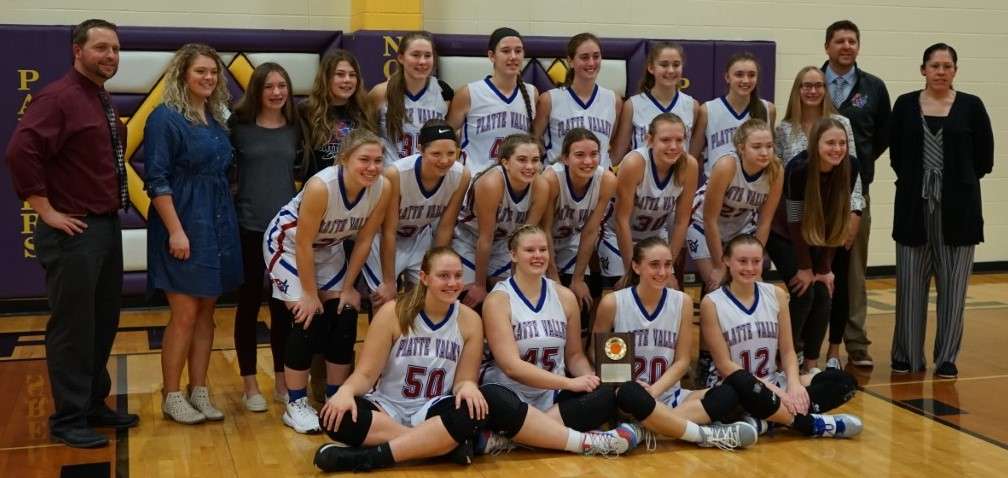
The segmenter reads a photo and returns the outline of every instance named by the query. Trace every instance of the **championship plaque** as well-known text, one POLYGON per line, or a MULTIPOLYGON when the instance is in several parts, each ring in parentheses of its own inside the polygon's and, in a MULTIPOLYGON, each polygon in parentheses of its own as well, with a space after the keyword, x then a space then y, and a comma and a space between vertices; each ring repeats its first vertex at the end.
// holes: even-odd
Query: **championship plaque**
POLYGON ((620 383, 632 380, 632 366, 634 355, 634 333, 595 333, 594 337, 595 349, 595 370, 602 383, 620 383))

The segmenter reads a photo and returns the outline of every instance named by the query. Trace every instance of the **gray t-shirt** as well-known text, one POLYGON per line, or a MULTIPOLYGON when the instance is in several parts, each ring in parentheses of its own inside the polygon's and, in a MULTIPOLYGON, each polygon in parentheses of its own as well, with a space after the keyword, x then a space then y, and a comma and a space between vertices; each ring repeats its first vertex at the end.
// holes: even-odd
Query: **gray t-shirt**
POLYGON ((264 233, 269 222, 276 214, 295 194, 294 174, 293 169, 298 154, 299 140, 297 130, 292 124, 277 128, 264 128, 254 124, 236 124, 231 127, 231 141, 235 151, 238 174, 238 186, 236 205, 239 226, 244 229, 264 233))

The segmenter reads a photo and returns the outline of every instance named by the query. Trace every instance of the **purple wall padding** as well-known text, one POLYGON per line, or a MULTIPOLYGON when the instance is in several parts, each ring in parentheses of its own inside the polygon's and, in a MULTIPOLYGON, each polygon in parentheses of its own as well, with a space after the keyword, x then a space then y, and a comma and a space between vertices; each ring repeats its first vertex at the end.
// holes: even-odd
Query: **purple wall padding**
POLYGON ((120 27, 118 31, 122 48, 126 50, 149 50, 174 51, 186 43, 197 42, 209 44, 219 51, 286 52, 320 53, 339 46, 342 33, 330 31, 243 29, 180 28, 158 27, 120 27))

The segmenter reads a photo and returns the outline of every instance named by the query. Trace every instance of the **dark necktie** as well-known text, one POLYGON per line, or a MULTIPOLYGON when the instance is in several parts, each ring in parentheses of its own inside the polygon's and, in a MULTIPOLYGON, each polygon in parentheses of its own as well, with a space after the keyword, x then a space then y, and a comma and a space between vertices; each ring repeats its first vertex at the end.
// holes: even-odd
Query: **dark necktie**
POLYGON ((107 91, 101 90, 99 94, 105 111, 106 118, 109 124, 111 141, 115 155, 117 176, 118 180, 120 205, 122 209, 128 209, 129 201, 125 167, 124 150, 122 143, 119 137, 118 126, 119 122, 112 106, 111 99, 107 91))

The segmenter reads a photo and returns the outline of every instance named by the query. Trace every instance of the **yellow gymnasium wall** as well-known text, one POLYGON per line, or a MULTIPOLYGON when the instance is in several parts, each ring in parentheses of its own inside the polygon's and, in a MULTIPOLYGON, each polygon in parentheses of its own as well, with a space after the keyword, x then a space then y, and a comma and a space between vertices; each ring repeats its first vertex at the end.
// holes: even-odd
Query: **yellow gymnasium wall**
MULTIPOLYGON (((737 40, 769 40, 777 42, 776 98, 779 108, 784 108, 794 73, 804 65, 823 63, 824 28, 835 19, 850 18, 863 30, 859 65, 886 81, 891 97, 922 87, 919 65, 924 47, 944 40, 958 49, 960 71, 956 82, 957 88, 981 96, 992 118, 997 146, 1008 134, 1008 52, 1003 46, 1008 40, 1008 4, 993 0, 952 2, 933 0, 890 0, 883 5, 863 0, 840 2, 820 0, 751 1, 577 0, 426 0, 422 2, 422 27, 437 33, 488 33, 495 27, 509 25, 528 35, 569 35, 588 30, 602 36, 737 40)), ((130 2, 123 0, 91 0, 86 6, 66 0, 6 0, 3 23, 48 24, 71 24, 95 15, 126 25, 325 29, 350 31, 353 4, 360 2, 372 8, 380 3, 393 11, 414 9, 415 1, 371 0, 218 1, 130 2)), ((977 248, 976 261, 1008 261, 1008 172, 1005 147, 996 147, 995 171, 982 181, 987 242, 977 248)), ((876 267, 895 263, 895 249, 890 236, 893 212, 893 178, 886 155, 880 158, 872 191, 873 216, 869 263, 876 267)))

